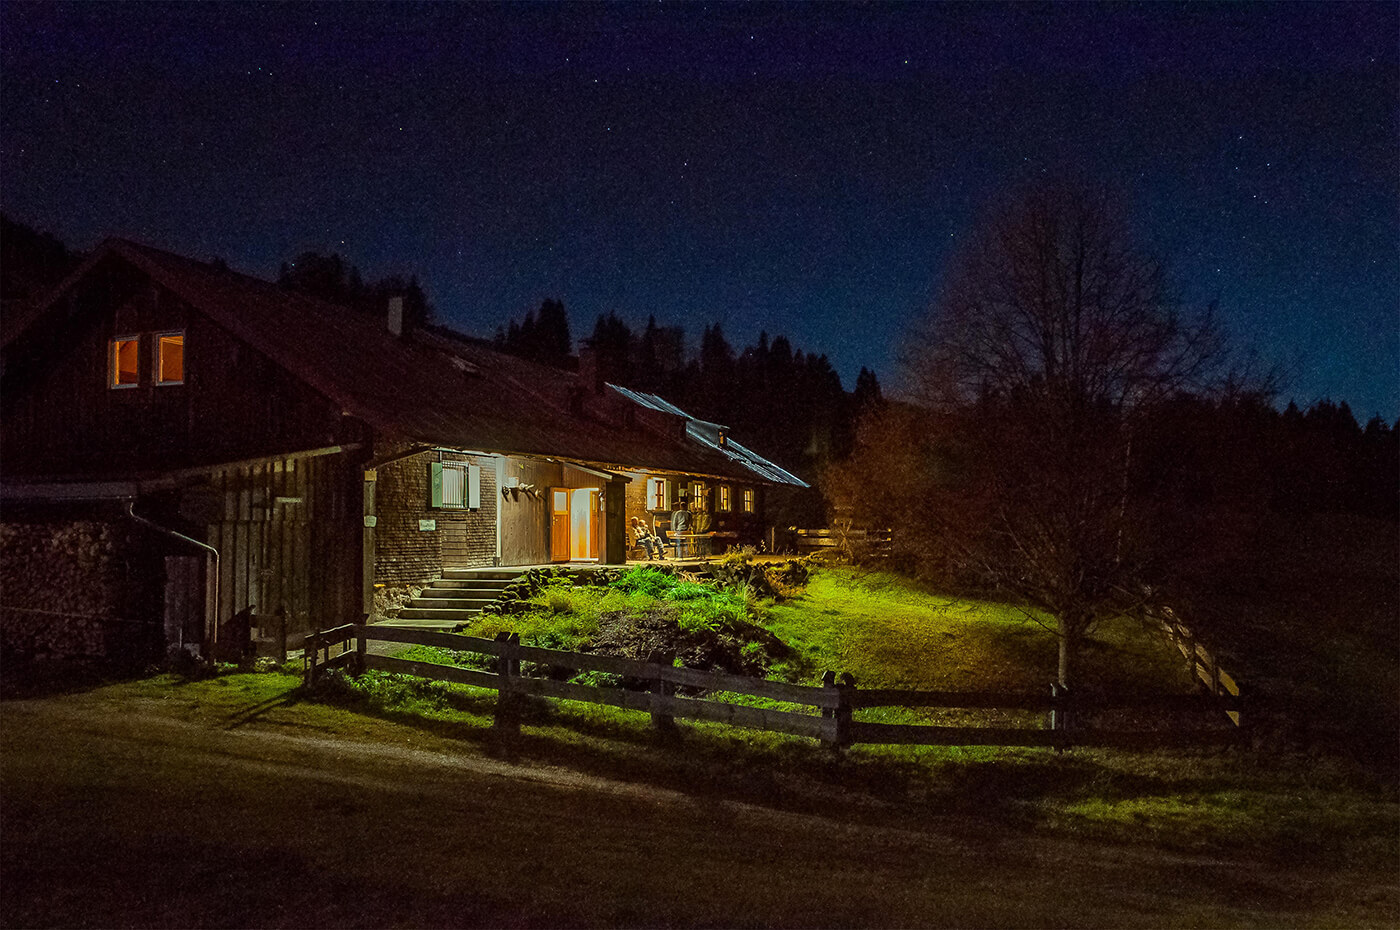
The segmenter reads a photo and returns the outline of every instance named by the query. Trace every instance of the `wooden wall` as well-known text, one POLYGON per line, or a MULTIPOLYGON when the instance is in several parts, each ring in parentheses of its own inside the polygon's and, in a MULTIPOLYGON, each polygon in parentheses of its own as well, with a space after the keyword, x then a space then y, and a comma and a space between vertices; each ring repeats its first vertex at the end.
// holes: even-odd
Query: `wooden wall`
POLYGON ((206 541, 220 551, 219 618, 221 625, 245 610, 261 617, 285 611, 290 631, 303 632, 361 619, 360 563, 361 493, 359 468, 342 454, 299 459, 279 459, 257 466, 215 472, 206 488, 213 511, 207 524, 206 541))
POLYGON ((96 474, 210 464, 353 441, 336 406, 254 349, 115 258, 93 270, 59 308, 6 349, 0 395, 0 441, 5 445, 5 474, 96 474), (185 333, 185 383, 159 386, 152 383, 154 333, 177 329, 185 333), (135 388, 109 388, 109 341, 116 335, 140 335, 141 384, 135 388))
MULTIPOLYGON (((513 494, 508 491, 509 480, 505 481, 500 491, 502 566, 547 564, 550 560, 549 519, 549 490, 556 487, 579 488, 605 488, 610 482, 598 474, 562 464, 507 456, 504 462, 503 478, 517 478, 520 485, 533 485, 534 494, 521 493, 513 494)), ((606 535, 600 554, 604 561, 612 560, 616 553, 614 539, 621 527, 620 514, 608 517, 606 535)))
POLYGON ((564 485, 562 465, 530 459, 506 457, 504 467, 505 486, 510 483, 509 479, 516 478, 521 485, 532 485, 536 493, 532 495, 523 493, 511 494, 501 492, 501 561, 503 565, 528 565, 549 563, 550 559, 548 528, 549 520, 549 488, 564 485))

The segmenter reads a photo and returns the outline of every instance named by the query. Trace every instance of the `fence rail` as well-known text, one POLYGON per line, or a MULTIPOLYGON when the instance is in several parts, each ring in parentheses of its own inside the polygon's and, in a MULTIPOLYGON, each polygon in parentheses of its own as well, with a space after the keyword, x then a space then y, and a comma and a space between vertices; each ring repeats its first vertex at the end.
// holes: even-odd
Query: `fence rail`
POLYGON ((1138 747, 1195 744, 1230 738, 1232 730, 1184 731, 1168 728, 1129 731, 1075 726, 1078 715, 1121 709, 1227 712, 1238 725, 1240 702, 1238 689, 1220 694, 1133 695, 1113 698, 1085 697, 1055 687, 1048 693, 918 691, 898 689, 859 689, 851 676, 826 672, 821 686, 801 685, 610 656, 520 645, 518 634, 500 634, 495 640, 424 630, 349 624, 306 637, 306 679, 311 686, 325 669, 379 670, 497 691, 497 725, 518 728, 521 697, 530 696, 601 704, 650 713, 656 726, 670 727, 676 719, 706 720, 735 726, 818 739, 839 749, 854 744, 1046 746, 1062 749, 1074 746, 1138 747), (1050 712, 1045 726, 1025 728, 878 723, 852 719, 855 710, 876 707, 921 708, 975 708, 1050 712), (427 646, 493 657, 493 672, 368 653, 370 640, 427 646), (553 670, 604 672, 631 680, 632 687, 592 685, 521 673, 522 661, 553 670), (675 693, 678 688, 761 697, 804 709, 794 710, 752 706, 675 693))
POLYGON ((847 527, 836 527, 809 529, 790 527, 787 531, 789 546, 796 552, 808 554, 821 551, 833 550, 850 554, 853 550, 862 549, 874 555, 888 555, 892 546, 892 531, 888 529, 854 529, 847 527))
POLYGON ((1162 608, 1153 615, 1168 638, 1178 649, 1187 662, 1188 676, 1192 682, 1200 681, 1210 696, 1225 702, 1234 701, 1236 708, 1226 712, 1237 728, 1241 723, 1237 705, 1241 690, 1235 679, 1220 667, 1217 657, 1197 640, 1192 630, 1179 620, 1169 608, 1162 608))

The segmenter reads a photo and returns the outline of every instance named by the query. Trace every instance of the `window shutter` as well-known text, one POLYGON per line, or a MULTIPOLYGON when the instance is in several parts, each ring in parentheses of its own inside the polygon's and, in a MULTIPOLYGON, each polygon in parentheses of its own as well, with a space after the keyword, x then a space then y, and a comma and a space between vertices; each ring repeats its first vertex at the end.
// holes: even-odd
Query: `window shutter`
POLYGON ((479 509, 481 505, 480 467, 476 465, 469 465, 467 470, 468 484, 468 495, 467 506, 471 509, 479 509))
POLYGON ((429 463, 429 506, 435 508, 441 508, 443 499, 443 465, 439 462, 429 463))

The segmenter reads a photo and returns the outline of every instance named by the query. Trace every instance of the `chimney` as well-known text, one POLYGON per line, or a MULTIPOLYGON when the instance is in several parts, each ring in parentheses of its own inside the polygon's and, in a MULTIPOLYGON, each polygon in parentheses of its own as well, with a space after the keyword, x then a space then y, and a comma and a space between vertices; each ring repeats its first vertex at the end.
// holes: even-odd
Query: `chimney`
POLYGON ((387 323, 388 331, 396 337, 402 335, 403 329, 404 298, 400 296, 394 296, 389 298, 387 323))

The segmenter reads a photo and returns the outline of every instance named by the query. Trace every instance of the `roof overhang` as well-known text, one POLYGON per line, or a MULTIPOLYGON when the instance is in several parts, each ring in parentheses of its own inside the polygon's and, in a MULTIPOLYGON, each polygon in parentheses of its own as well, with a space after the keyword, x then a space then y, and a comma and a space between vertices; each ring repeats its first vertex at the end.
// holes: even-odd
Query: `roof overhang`
POLYGON ((67 502, 135 500, 144 495, 182 487, 213 473, 235 468, 252 467, 278 461, 307 459, 353 451, 360 448, 360 444, 347 444, 186 468, 154 474, 122 477, 90 478, 76 477, 18 481, 0 480, 0 500, 16 502, 67 502))

